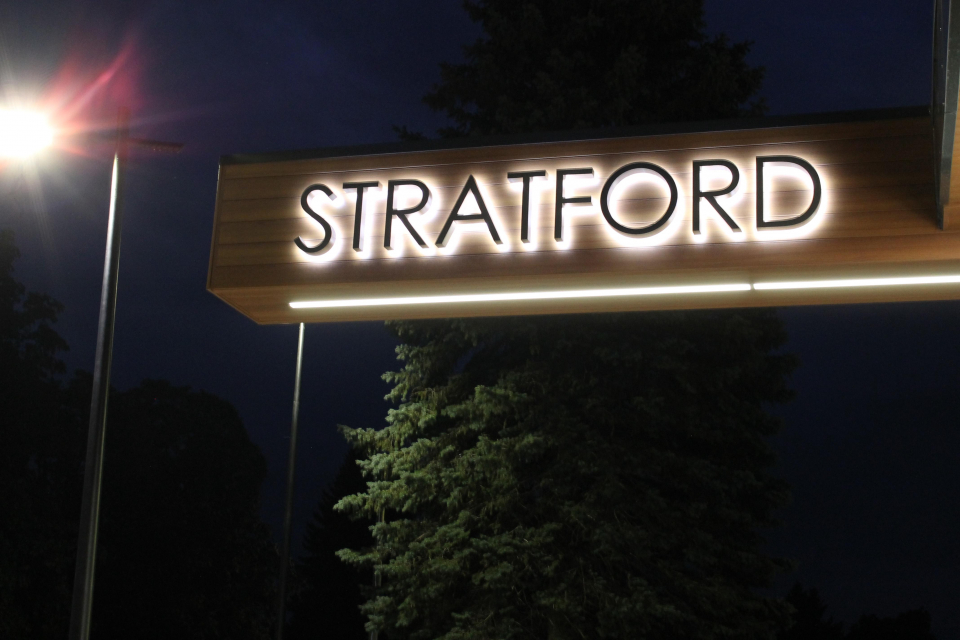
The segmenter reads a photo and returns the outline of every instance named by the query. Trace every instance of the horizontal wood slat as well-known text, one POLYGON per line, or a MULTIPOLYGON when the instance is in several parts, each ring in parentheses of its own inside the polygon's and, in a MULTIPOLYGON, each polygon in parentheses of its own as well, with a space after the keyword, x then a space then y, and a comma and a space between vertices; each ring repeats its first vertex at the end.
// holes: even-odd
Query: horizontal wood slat
POLYGON ((710 132, 541 143, 522 145, 504 145, 424 152, 388 153, 369 155, 345 155, 341 157, 226 165, 222 167, 222 178, 245 178, 275 175, 286 175, 378 169, 402 168, 461 163, 477 163, 563 157, 573 155, 596 155, 653 151, 658 152, 695 149, 726 149, 753 145, 760 146, 806 142, 857 140, 911 136, 930 137, 931 125, 929 118, 905 118, 893 120, 710 132))
MULTIPOLYGON (((823 228, 817 232, 817 239, 872 237, 876 236, 891 237, 907 235, 928 235, 936 225, 925 214, 915 211, 880 212, 843 216, 824 215, 823 228)), ((216 266, 256 264, 312 263, 316 261, 293 246, 291 239, 301 235, 306 238, 313 238, 316 234, 304 224, 304 229, 282 235, 272 242, 262 237, 257 242, 235 243, 222 239, 216 266)), ((611 233, 606 223, 593 221, 590 225, 581 224, 574 228, 577 250, 612 248, 611 233)), ((486 233, 478 229, 457 237, 455 252, 458 256, 479 254, 496 255, 502 254, 486 233)), ((344 262, 371 261, 397 265, 412 259, 431 260, 435 257, 453 259, 451 254, 438 252, 436 256, 412 258, 413 242, 408 242, 405 257, 364 258, 349 249, 340 252, 336 259, 344 262)), ((540 226, 533 237, 542 239, 535 248, 519 248, 515 250, 530 253, 569 252, 552 242, 553 226, 540 226)), ((372 252, 381 256, 388 253, 382 247, 383 235, 375 235, 364 239, 372 245, 372 252)), ((711 246, 716 242, 678 241, 675 236, 667 245, 711 246)), ((702 224, 704 228, 723 227, 723 223, 712 219, 702 224)), ((638 246, 635 251, 645 250, 651 248, 638 246)), ((753 235, 748 233, 744 242, 748 242, 753 235)), ((733 233, 723 232, 727 237, 734 238, 733 233)), ((689 240, 685 234, 680 239, 689 240)), ((750 250, 743 249, 745 256, 750 250)))
MULTIPOLYGON (((630 298, 312 310, 291 310, 291 300, 384 297, 587 287, 652 286, 727 281, 750 283, 768 277, 860 277, 874 273, 960 273, 960 234, 936 229, 930 122, 926 117, 895 120, 473 148, 222 165, 207 287, 241 312, 260 323, 370 319, 792 304, 960 297, 960 286, 854 291, 767 291, 630 298), (612 231, 596 205, 604 181, 616 168, 635 161, 653 162, 669 171, 681 195, 669 231, 651 240, 635 242, 612 231), (759 155, 792 155, 812 163, 823 182, 823 200, 808 229, 757 232, 755 158, 759 155), (731 233, 709 203, 701 199, 702 235, 692 234, 692 161, 717 158, 732 161, 741 172, 737 199, 719 201, 743 232, 731 233), (416 247, 398 219, 394 219, 394 250, 383 249, 386 182, 398 178, 422 179, 432 191, 431 211, 408 216, 429 245, 425 252, 416 247), (469 175, 474 175, 503 242, 496 246, 483 223, 455 223, 450 246, 439 250, 433 245, 469 175), (323 228, 301 209, 300 197, 306 187, 317 182, 331 186, 341 205, 337 208, 319 192, 311 204, 336 229, 337 243, 328 255, 304 254, 292 241, 299 236, 312 245, 323 237, 323 228), (592 207, 566 207, 563 246, 552 240, 557 168, 593 167, 593 182, 567 178, 565 196, 591 195, 592 207), (532 244, 520 243, 520 186, 506 181, 507 171, 546 169, 531 208, 532 244), (356 192, 342 190, 343 182, 378 180, 383 188, 364 194, 362 254, 351 250, 356 192)), ((648 224, 666 209, 667 191, 662 185, 625 187, 615 205, 615 217, 626 225, 648 224)), ((766 185, 768 220, 799 215, 812 200, 808 179, 779 178, 766 185)), ((723 174, 704 188, 723 188, 729 179, 723 174)), ((477 212, 471 197, 461 214, 477 212)))
MULTIPOLYGON (((927 181, 913 186, 876 186, 842 189, 831 189, 831 211, 865 211, 885 209, 923 208, 934 205, 934 195, 927 181)), ((292 219, 304 219, 304 214, 300 206, 300 199, 298 195, 288 198, 254 199, 222 202, 219 211, 219 222, 224 225, 241 222, 256 222, 292 219)), ((347 218, 351 223, 354 215, 354 205, 352 200, 348 206, 330 210, 332 218, 347 218)), ((553 195, 543 190, 538 201, 549 211, 554 200, 553 195)), ((755 197, 755 189, 751 185, 742 192, 755 197)), ((380 198, 377 207, 382 216, 383 204, 380 198)), ((809 193, 796 196, 809 199, 809 193)), ((364 216, 370 209, 364 206, 364 216)), ((512 208, 517 209, 519 205, 514 204, 512 208)), ((754 213, 751 207, 750 216, 754 213)), ((514 192, 512 199, 517 197, 514 192)))
POLYGON ((437 282, 462 277, 498 281, 516 274, 537 278, 586 272, 608 275, 618 282, 626 276, 656 285, 653 277, 681 273, 699 275, 719 269, 753 270, 760 276, 780 267, 799 268, 833 265, 839 268, 873 262, 878 264, 952 260, 960 255, 960 233, 942 233, 904 236, 870 237, 773 242, 649 247, 639 251, 628 249, 596 249, 577 252, 564 252, 467 255, 453 259, 447 257, 407 259, 401 263, 375 260, 345 263, 333 279, 321 264, 268 264, 220 267, 213 289, 238 289, 244 286, 263 287, 275 283, 303 286, 313 284, 326 287, 339 283, 352 285, 356 297, 363 297, 354 287, 361 285, 372 287, 374 283, 396 284, 414 281, 437 282))
MULTIPOLYGON (((693 161, 710 159, 720 155, 721 150, 701 149, 661 152, 625 152, 614 155, 588 155, 573 157, 495 162, 469 165, 468 171, 461 165, 429 165, 384 169, 370 169, 366 171, 316 172, 245 178, 223 177, 220 186, 225 201, 289 197, 291 193, 299 193, 312 183, 325 181, 329 187, 340 190, 343 183, 378 180, 385 186, 386 179, 409 178, 428 179, 432 188, 460 190, 467 175, 473 174, 482 185, 506 185, 506 172, 547 169, 552 179, 554 168, 593 167, 598 174, 608 174, 626 162, 641 161, 655 162, 679 179, 689 179, 693 161)), ((723 150, 722 157, 738 165, 742 174, 753 170, 756 155, 794 155, 807 159, 816 166, 845 165, 863 166, 865 171, 875 162, 900 163, 914 167, 922 166, 925 179, 932 180, 930 165, 931 142, 928 135, 911 137, 906 145, 903 138, 892 138, 895 143, 885 150, 882 145, 884 139, 871 140, 869 144, 855 144, 862 141, 840 141, 811 144, 787 144, 745 147, 723 150)), ((876 167, 879 172, 890 173, 887 167, 876 167)))

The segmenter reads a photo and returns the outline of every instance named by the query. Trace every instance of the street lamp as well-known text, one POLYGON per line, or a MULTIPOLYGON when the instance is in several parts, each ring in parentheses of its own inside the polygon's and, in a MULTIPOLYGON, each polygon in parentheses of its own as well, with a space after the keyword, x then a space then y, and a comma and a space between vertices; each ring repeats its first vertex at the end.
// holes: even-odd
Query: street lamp
POLYGON ((23 158, 34 154, 51 144, 53 139, 53 130, 46 118, 41 114, 27 111, 15 110, 0 110, 0 157, 11 158, 23 158))
MULTIPOLYGON (((112 174, 105 260, 99 313, 98 330, 82 501, 70 627, 70 640, 88 640, 90 631, 103 463, 104 443, 115 318, 121 232, 124 168, 131 145, 156 151, 179 152, 184 145, 129 137, 129 112, 122 107, 118 113, 112 174)), ((42 114, 22 110, 0 110, 0 158, 26 158, 51 145, 56 133, 42 114)))

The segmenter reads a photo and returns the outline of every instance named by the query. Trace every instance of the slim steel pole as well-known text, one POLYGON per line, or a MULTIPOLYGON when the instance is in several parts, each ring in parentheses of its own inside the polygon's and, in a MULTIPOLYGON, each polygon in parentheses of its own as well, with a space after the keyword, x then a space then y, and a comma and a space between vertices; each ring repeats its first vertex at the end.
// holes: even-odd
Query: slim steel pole
POLYGON ((87 640, 90 633, 103 462, 105 434, 116 307, 124 183, 124 166, 127 161, 129 117, 128 110, 121 108, 118 117, 104 268, 99 316, 96 356, 93 375, 93 383, 78 544, 71 615, 70 640, 87 640))
POLYGON ((286 598, 292 518, 297 440, 298 418, 303 351, 305 324, 300 322, 297 356, 292 419, 288 460, 288 467, 283 536, 280 561, 280 576, 278 604, 277 640, 282 640, 284 631, 286 598))

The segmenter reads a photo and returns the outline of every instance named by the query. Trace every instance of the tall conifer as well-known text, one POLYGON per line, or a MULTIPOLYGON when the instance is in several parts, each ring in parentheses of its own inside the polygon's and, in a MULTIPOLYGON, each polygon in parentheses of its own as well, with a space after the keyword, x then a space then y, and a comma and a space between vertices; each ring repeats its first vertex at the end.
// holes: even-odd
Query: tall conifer
MULTIPOLYGON (((390 412, 386 429, 344 429, 350 443, 369 454, 359 462, 369 482, 367 491, 346 497, 338 507, 368 519, 386 512, 386 521, 374 526, 375 548, 341 551, 342 559, 379 570, 384 581, 363 607, 370 628, 384 631, 389 638, 455 639, 528 638, 772 638, 785 617, 783 604, 757 595, 782 564, 761 551, 761 530, 773 524, 771 513, 788 499, 787 487, 768 474, 774 456, 766 440, 779 426, 765 408, 790 397, 785 382, 794 360, 776 352, 786 338, 774 312, 762 311, 657 313, 390 323, 404 368, 387 376, 397 408, 390 412)), ((442 80, 424 100, 454 122, 441 136, 482 135, 757 115, 764 107, 755 97, 763 71, 744 62, 750 45, 704 34, 702 0, 483 0, 464 4, 484 34, 465 50, 466 61, 442 67, 442 80)))

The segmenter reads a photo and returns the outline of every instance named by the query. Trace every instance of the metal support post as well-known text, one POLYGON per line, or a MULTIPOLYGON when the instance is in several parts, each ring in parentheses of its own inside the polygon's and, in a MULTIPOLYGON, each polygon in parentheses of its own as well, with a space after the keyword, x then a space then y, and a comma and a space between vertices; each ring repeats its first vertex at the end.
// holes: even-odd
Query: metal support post
POLYGON ((280 562, 280 575, 278 603, 277 640, 282 640, 284 630, 286 597, 292 520, 298 421, 305 324, 300 322, 296 367, 292 420, 290 436, 286 497, 284 517, 284 526, 280 562))

